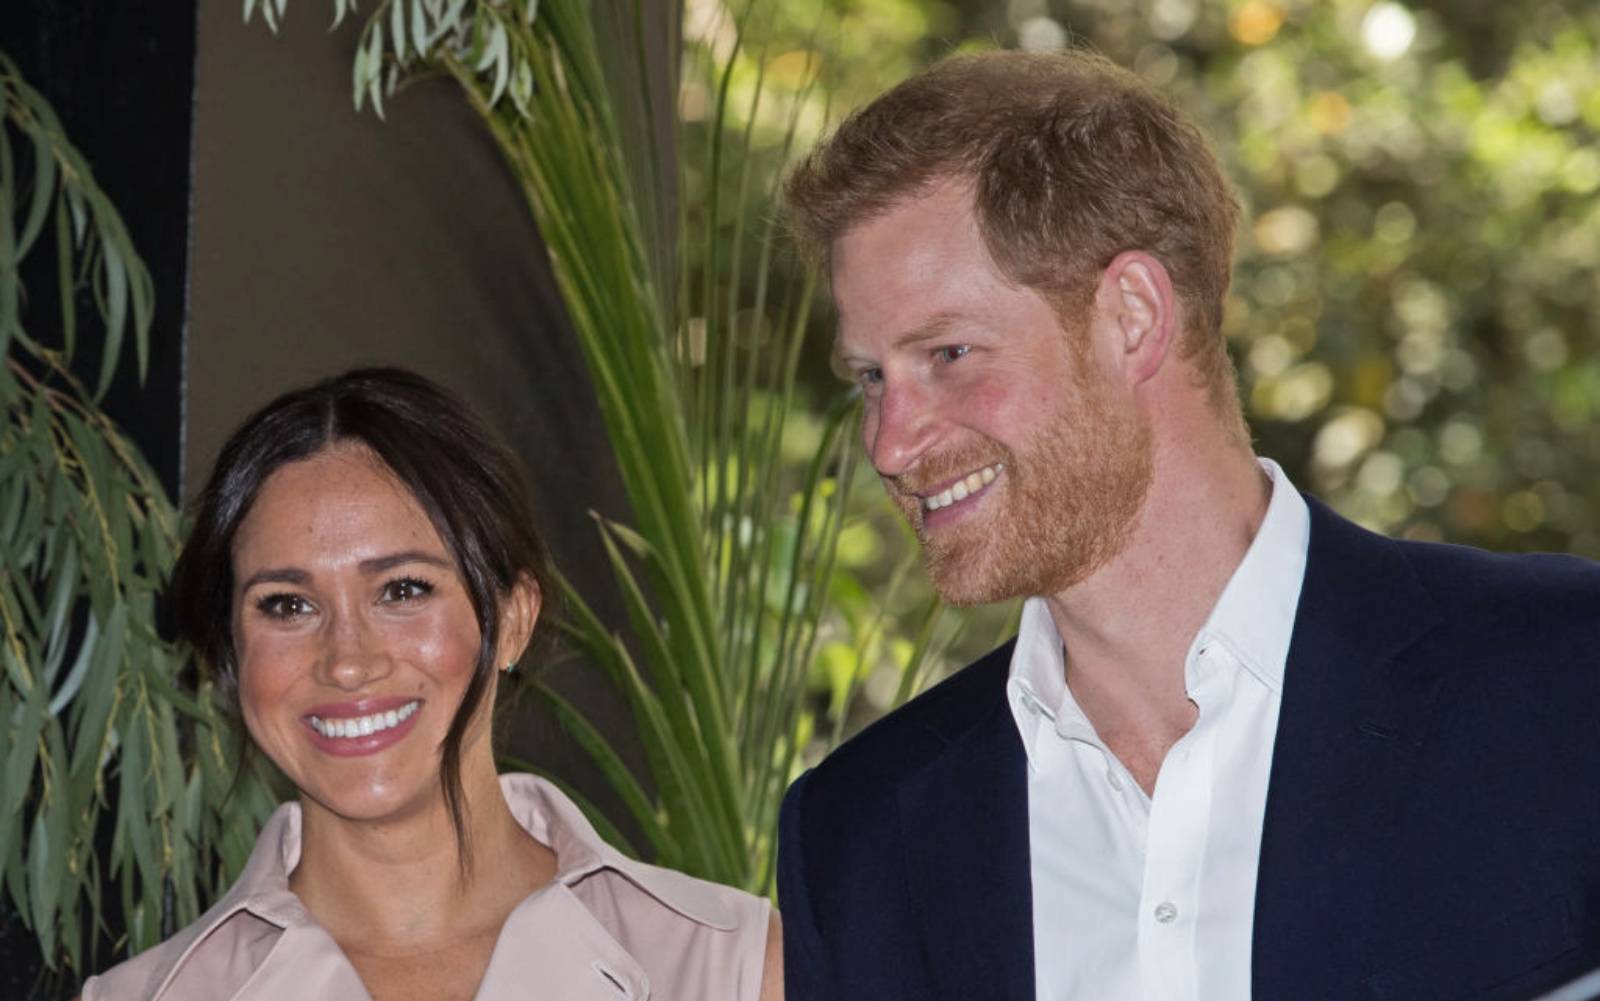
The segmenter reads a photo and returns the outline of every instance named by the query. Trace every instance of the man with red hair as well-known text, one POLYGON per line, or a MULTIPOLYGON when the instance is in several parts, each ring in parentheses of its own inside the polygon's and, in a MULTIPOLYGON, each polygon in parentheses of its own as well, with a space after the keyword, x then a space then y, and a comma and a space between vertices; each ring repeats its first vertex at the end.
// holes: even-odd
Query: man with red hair
POLYGON ((1092 54, 1034 55, 1010 52, 951 58, 890 91, 852 117, 795 171, 786 190, 798 238, 827 267, 839 316, 835 361, 863 393, 863 443, 886 488, 917 533, 934 586, 956 605, 1027 597, 1018 637, 871 727, 794 784, 783 809, 779 863, 790 999, 1160 999, 1526 998, 1600 961, 1600 669, 1600 568, 1566 557, 1510 557, 1373 536, 1296 491, 1277 465, 1253 454, 1220 327, 1238 212, 1226 180, 1200 131, 1133 75, 1092 54))

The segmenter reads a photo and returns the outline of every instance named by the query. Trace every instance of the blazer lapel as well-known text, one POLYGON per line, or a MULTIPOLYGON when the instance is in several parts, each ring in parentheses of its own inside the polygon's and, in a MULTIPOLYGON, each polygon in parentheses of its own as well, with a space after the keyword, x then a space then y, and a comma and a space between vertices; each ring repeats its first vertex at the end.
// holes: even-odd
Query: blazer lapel
POLYGON ((1027 813, 1026 757, 1004 698, 1004 671, 1000 669, 992 703, 971 728, 953 737, 946 751, 901 787, 899 803, 909 879, 908 893, 923 936, 926 959, 941 997, 966 1001, 1032 1001, 1034 995, 1031 884, 1027 813))
POLYGON ((1406 662, 1396 656, 1438 622, 1431 600, 1394 543, 1360 529, 1309 497, 1312 518, 1307 567, 1288 658, 1263 828, 1253 934, 1253 994, 1256 999, 1348 997, 1368 950, 1363 931, 1374 907, 1396 815, 1441 682, 1433 666, 1406 662))

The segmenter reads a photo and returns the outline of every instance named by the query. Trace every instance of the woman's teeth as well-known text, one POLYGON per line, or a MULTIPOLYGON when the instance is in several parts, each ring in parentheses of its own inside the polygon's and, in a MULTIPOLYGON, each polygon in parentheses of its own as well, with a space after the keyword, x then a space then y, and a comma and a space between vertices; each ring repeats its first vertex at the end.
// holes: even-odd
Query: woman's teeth
POLYGON ((965 499, 994 481, 1004 466, 998 463, 971 473, 936 495, 923 498, 923 508, 928 511, 934 511, 965 499))
POLYGON ((348 739, 368 736, 395 727, 415 713, 421 702, 414 700, 394 710, 357 717, 325 719, 314 715, 308 718, 311 725, 323 737, 348 739))

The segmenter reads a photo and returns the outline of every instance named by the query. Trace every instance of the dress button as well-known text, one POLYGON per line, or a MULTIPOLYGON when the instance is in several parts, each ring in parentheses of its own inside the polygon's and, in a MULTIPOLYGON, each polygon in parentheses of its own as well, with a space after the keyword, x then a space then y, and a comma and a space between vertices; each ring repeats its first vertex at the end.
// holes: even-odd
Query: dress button
POLYGON ((1154 908, 1154 917, 1159 923, 1166 924, 1170 923, 1176 919, 1178 912, 1176 907, 1172 902, 1163 901, 1154 908))

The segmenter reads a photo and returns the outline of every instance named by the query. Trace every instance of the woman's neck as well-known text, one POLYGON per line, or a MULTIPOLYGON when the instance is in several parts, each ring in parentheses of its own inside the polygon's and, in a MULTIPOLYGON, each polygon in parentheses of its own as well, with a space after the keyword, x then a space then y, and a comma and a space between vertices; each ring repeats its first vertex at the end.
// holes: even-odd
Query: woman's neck
POLYGON ((462 866, 458 841, 442 793, 410 813, 380 822, 356 821, 335 814, 304 799, 301 861, 290 877, 290 887, 314 917, 344 949, 377 955, 443 948, 458 940, 497 934, 512 909, 531 892, 553 879, 556 869, 554 853, 523 831, 504 800, 491 760, 462 765, 463 836, 471 864, 462 866))

